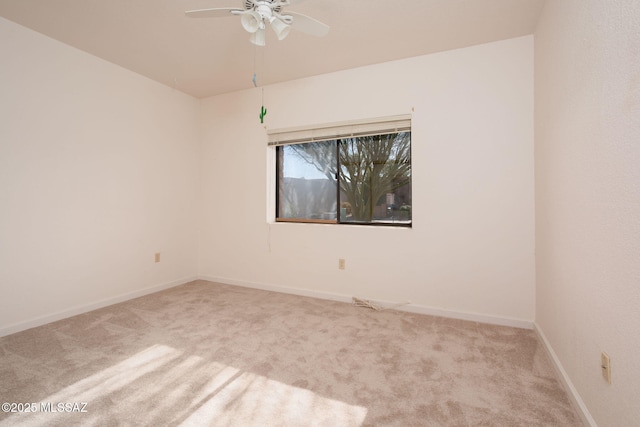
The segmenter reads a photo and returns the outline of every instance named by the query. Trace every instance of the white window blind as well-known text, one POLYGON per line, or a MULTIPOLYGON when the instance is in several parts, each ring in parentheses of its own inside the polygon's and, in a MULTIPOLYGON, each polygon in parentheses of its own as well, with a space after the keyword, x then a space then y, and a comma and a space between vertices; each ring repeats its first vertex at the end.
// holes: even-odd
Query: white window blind
POLYGON ((331 140, 341 138, 355 137, 387 134, 411 131, 411 115, 401 115, 388 117, 364 120, 325 124, 315 126, 268 130, 268 146, 296 144, 310 142, 331 140))

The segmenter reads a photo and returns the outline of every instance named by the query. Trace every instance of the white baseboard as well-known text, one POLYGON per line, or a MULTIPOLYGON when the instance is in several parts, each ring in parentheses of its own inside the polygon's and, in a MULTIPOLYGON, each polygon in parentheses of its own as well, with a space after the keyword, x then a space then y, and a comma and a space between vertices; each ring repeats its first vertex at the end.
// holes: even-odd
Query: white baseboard
POLYGON ((352 302, 351 296, 329 293, 304 289, 287 287, 276 285, 267 284, 255 282, 250 282, 233 279, 201 275, 197 279, 218 283, 263 290, 296 295, 343 302, 352 302))
POLYGON ((443 317, 476 322, 481 323, 525 329, 533 329, 533 322, 531 321, 499 316, 494 316, 476 313, 449 310, 410 304, 411 305, 401 306, 397 308, 399 310, 421 314, 443 317))
MULTIPOLYGON (((392 307, 396 310, 415 313, 477 322, 482 323, 528 329, 533 329, 533 321, 465 312, 456 311, 425 306, 408 303, 400 305, 396 302, 392 302, 368 299, 373 303, 382 307, 392 307)), ((199 279, 214 282, 231 285, 284 293, 350 303, 352 302, 352 297, 367 299, 366 296, 337 294, 290 287, 253 282, 249 282, 226 278, 208 276, 199 276, 199 279)))
POLYGON ((561 363, 539 325, 534 322, 534 329, 543 344, 562 383, 573 405, 580 416, 584 424, 591 427, 597 427, 596 423, 578 392, 561 363))
POLYGON ((97 309, 153 293, 180 285, 191 281, 198 280, 196 276, 184 278, 161 284, 122 294, 91 303, 78 306, 55 313, 42 316, 26 321, 17 323, 4 327, 0 327, 0 337, 8 335, 60 320, 97 309))

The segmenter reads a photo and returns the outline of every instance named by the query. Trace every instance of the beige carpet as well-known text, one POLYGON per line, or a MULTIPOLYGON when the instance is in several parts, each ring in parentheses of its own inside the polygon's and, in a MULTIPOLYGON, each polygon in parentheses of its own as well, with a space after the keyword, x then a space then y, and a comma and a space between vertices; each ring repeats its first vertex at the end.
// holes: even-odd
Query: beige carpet
POLYGON ((0 426, 107 426, 150 425, 243 426, 582 426, 555 374, 546 354, 533 331, 392 311, 376 311, 347 304, 199 281, 15 334, 0 338, 0 402, 30 403, 12 409, 36 409, 37 413, 0 413, 0 426))

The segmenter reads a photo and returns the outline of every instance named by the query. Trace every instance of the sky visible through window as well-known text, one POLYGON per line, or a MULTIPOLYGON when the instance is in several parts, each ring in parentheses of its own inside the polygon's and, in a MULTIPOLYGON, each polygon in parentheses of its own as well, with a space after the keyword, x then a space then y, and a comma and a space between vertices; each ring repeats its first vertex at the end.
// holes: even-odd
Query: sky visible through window
POLYGON ((284 177, 291 178, 318 179, 327 179, 326 175, 322 173, 314 166, 303 160, 294 152, 286 149, 284 152, 284 172, 283 170, 284 177))

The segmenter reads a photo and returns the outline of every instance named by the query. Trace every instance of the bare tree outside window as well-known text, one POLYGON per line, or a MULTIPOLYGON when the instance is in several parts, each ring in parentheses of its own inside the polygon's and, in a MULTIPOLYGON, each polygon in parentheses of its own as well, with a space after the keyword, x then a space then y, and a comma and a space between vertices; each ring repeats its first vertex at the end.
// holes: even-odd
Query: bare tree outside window
POLYGON ((278 148, 278 219, 291 218, 301 220, 306 219, 353 223, 411 225, 411 132, 345 138, 289 145, 278 148))
POLYGON ((343 221, 368 222, 387 219, 400 215, 396 212, 401 208, 396 204, 398 199, 409 213, 410 211, 411 158, 410 145, 410 133, 405 132, 394 134, 380 135, 343 139, 339 140, 340 176, 340 191, 345 196, 340 199, 341 203, 349 203, 352 211, 352 217, 342 218, 343 221), (404 187, 405 191, 400 195, 395 192, 404 187), (408 194, 406 190, 409 185, 408 194), (379 212, 382 207, 383 212, 379 212))

